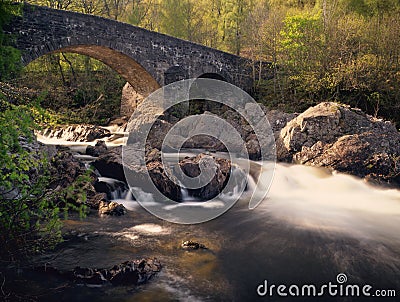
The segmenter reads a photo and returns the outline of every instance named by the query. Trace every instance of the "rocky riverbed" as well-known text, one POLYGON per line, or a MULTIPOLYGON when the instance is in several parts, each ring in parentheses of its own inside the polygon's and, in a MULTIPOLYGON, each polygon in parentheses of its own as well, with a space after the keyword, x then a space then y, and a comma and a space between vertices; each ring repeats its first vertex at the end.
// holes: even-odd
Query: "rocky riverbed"
MULTIPOLYGON (((310 108, 301 114, 289 114, 263 108, 272 128, 276 144, 277 161, 327 168, 335 171, 347 173, 364 179, 374 184, 400 188, 400 134, 392 123, 374 118, 358 110, 334 102, 326 102, 310 108)), ((69 201, 79 204, 84 203, 90 208, 96 210, 102 215, 123 215, 126 211, 122 205, 110 200, 112 188, 106 183, 99 181, 99 175, 119 181, 126 191, 127 180, 125 173, 128 172, 136 187, 145 189, 147 172, 161 193, 171 199, 179 202, 183 201, 183 194, 188 194, 200 200, 209 200, 222 192, 230 176, 232 166, 229 160, 206 154, 202 154, 181 159, 178 164, 181 170, 189 177, 197 177, 200 172, 200 166, 204 166, 209 161, 213 163, 215 175, 207 186, 184 193, 177 180, 171 180, 171 167, 163 165, 160 151, 162 139, 173 125, 171 118, 162 117, 150 133, 146 150, 146 163, 142 165, 130 165, 124 169, 122 158, 122 148, 108 138, 119 134, 102 127, 84 125, 60 127, 56 130, 46 130, 41 133, 50 139, 62 137, 66 141, 78 142, 86 139, 94 142, 78 152, 91 158, 89 165, 95 170, 89 174, 91 181, 85 185, 86 201, 76 200, 72 197, 69 201)), ((21 139, 21 144, 38 156, 40 148, 45 148, 51 162, 52 172, 57 180, 50 189, 57 191, 70 185, 79 177, 87 173, 87 166, 67 149, 58 147, 42 146, 36 142, 29 144, 21 139)), ((225 147, 219 140, 209 136, 191 137, 191 133, 200 133, 199 128, 206 126, 201 117, 215 114, 207 112, 200 116, 192 126, 180 134, 185 142, 184 147, 219 152, 226 151, 225 147)), ((260 153, 260 145, 253 131, 240 115, 227 109, 221 113, 241 134, 250 157, 257 158, 260 153)), ((124 118, 111 123, 113 129, 126 130, 128 119, 124 118)), ((149 119, 144 112, 135 125, 139 125, 149 119)), ((255 114, 250 106, 246 106, 247 114, 255 114)), ((35 178, 36 171, 30 171, 30 178, 35 178)), ((259 174, 250 169, 256 178, 259 174)), ((134 144, 130 153, 134 153, 134 144)))
MULTIPOLYGON (((196 200, 209 200, 221 193, 229 179, 232 168, 236 168, 228 159, 220 158, 215 154, 226 151, 226 147, 216 138, 204 135, 191 136, 195 133, 202 133, 202 129, 209 126, 207 116, 217 114, 209 112, 199 115, 193 124, 177 134, 177 140, 185 142, 183 146, 206 151, 214 151, 214 155, 202 154, 180 159, 175 166, 164 166, 160 150, 163 139, 177 119, 167 115, 160 117, 153 126, 147 139, 145 164, 133 159, 134 164, 124 165, 122 158, 122 147, 113 138, 128 134, 122 131, 139 129, 149 121, 150 112, 142 111, 140 116, 129 127, 127 118, 116 119, 107 127, 87 125, 68 126, 42 131, 41 135, 46 135, 47 139, 61 138, 65 141, 79 142, 88 140, 89 145, 79 150, 79 156, 91 159, 85 164, 65 148, 46 146, 45 148, 51 163, 52 173, 57 181, 52 184, 51 190, 58 191, 70 185, 77 179, 87 173, 88 164, 94 171, 90 173, 90 182, 85 184, 84 190, 87 198, 83 201, 75 198, 73 193, 68 201, 79 205, 83 203, 101 215, 122 215, 127 211, 122 205, 112 200, 112 191, 116 189, 106 182, 99 180, 99 175, 119 181, 120 190, 127 190, 127 173, 133 185, 147 192, 154 192, 147 190, 147 172, 158 190, 165 196, 180 203, 189 195, 196 200), (180 170, 191 178, 199 176, 200 166, 207 166, 209 161, 214 167, 209 166, 215 173, 208 185, 202 188, 185 190, 173 176, 172 169, 180 170)), ((348 106, 331 102, 325 102, 312 107, 300 114, 288 114, 274 110, 270 111, 261 106, 270 123, 276 144, 277 160, 281 162, 328 168, 332 171, 342 172, 359 177, 370 183, 381 186, 400 187, 400 134, 392 123, 375 118, 348 106)), ((260 157, 260 144, 253 130, 239 114, 229 109, 221 109, 218 115, 226 119, 240 134, 251 160, 260 157)), ((42 147, 36 142, 29 144, 21 139, 24 148, 30 150, 37 157, 42 147)), ((248 115, 258 115, 254 107, 246 104, 245 110, 248 115)), ((129 145, 129 154, 134 157, 138 145, 129 145)), ((254 167, 249 171, 256 182, 259 174, 254 167)), ((34 179, 37 171, 30 171, 30 178, 34 179)), ((225 133, 229 129, 217 129, 216 132, 225 133)), ((236 156, 241 156, 240 147, 236 156)), ((8 194, 19 194, 11 190, 8 194)))
MULTIPOLYGON (((343 172, 363 178, 370 182, 383 185, 400 186, 400 136, 399 132, 392 123, 368 115, 357 109, 344 105, 332 102, 325 102, 312 107, 300 114, 290 114, 262 107, 273 131, 276 144, 277 161, 329 168, 339 172, 343 172)), ((192 137, 192 133, 200 133, 206 122, 201 116, 214 115, 210 112, 205 112, 196 119, 196 123, 181 133, 179 140, 185 141, 183 148, 204 149, 215 152, 226 151, 226 147, 217 139, 212 137, 199 135, 192 137)), ((218 114, 237 129, 245 143, 250 159, 256 160, 260 158, 260 148, 258 140, 253 131, 241 115, 231 110, 227 109, 218 114)), ((152 171, 157 171, 157 161, 153 158, 160 151, 163 139, 176 120, 169 117, 161 117, 153 127, 148 138, 149 147, 145 150, 150 157, 152 171)), ((62 137, 68 140, 77 141, 100 134, 99 139, 107 138, 103 130, 95 130, 92 126, 87 128, 88 133, 81 133, 81 127, 73 128, 67 126, 64 130, 52 131, 44 131, 52 137, 58 133, 63 133, 62 137), (74 128, 80 130, 76 135, 74 128)), ((106 154, 103 146, 96 148, 88 147, 87 154, 101 157, 93 164, 100 169, 105 165, 115 165, 120 166, 120 151, 113 150, 106 154)), ((123 181, 122 169, 109 169, 113 175, 105 175, 123 181)), ((149 119, 144 111, 140 117, 143 122, 149 119)), ((118 125, 121 129, 126 129, 123 118, 118 125)), ((250 106, 246 109, 248 114, 254 114, 250 106)), ((223 134, 224 129, 215 129, 223 134)), ((134 125, 143 123, 139 120, 134 125)))

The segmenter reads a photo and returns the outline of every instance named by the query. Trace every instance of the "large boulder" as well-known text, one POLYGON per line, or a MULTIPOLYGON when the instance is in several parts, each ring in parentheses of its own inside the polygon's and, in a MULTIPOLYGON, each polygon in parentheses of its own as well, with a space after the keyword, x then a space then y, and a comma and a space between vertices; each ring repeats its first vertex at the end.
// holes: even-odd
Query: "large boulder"
MULTIPOLYGON (((229 179, 231 167, 231 164, 229 160, 220 158, 216 158, 210 155, 200 154, 195 157, 186 158, 180 161, 179 165, 184 174, 192 178, 198 177, 202 171, 207 174, 208 173, 212 173, 211 180, 204 186, 200 188, 196 189, 189 189, 190 195, 200 198, 203 200, 209 200, 220 194, 226 185, 226 184, 229 179)), ((205 176, 209 178, 209 175, 205 176)))
POLYGON ((359 110, 351 108, 347 106, 332 102, 324 102, 312 107, 311 107, 288 123, 281 131, 280 136, 283 141, 284 147, 289 151, 296 152, 300 151, 303 146, 310 147, 319 141, 323 143, 333 143, 341 136, 349 134, 356 134, 364 132, 374 128, 374 124, 379 122, 359 110))
POLYGON ((317 166, 328 167, 341 172, 345 172, 379 182, 383 181, 395 185, 400 185, 400 134, 392 124, 372 117, 348 106, 330 102, 326 102, 310 108, 291 121, 282 129, 280 138, 277 143, 279 158, 297 163, 317 166))
POLYGON ((101 176, 106 177, 112 178, 117 180, 125 182, 125 177, 122 162, 122 147, 116 147, 116 148, 109 150, 105 153, 101 154, 96 160, 90 164, 97 169, 101 176))
POLYGON ((126 162, 132 163, 134 164, 125 165, 125 171, 122 160, 122 148, 118 147, 111 150, 97 158, 92 164, 102 176, 116 179, 120 181, 127 182, 125 172, 128 173, 129 181, 130 185, 142 188, 145 192, 149 187, 147 173, 149 174, 154 184, 160 192, 171 199, 177 201, 181 201, 181 190, 176 181, 173 181, 168 177, 167 172, 168 167, 164 167, 160 159, 159 152, 155 151, 158 149, 153 149, 148 152, 147 162, 143 162, 139 159, 131 159, 128 157, 133 157, 140 153, 135 151, 135 146, 125 149, 126 162))

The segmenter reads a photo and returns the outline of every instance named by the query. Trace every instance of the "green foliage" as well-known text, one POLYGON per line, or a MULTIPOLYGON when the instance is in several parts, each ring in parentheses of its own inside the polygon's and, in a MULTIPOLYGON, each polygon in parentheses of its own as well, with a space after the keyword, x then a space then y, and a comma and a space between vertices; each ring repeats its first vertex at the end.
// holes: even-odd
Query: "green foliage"
POLYGON ((38 59, 31 63, 24 69, 21 77, 15 81, 17 86, 26 87, 38 92, 42 92, 38 97, 40 107, 48 109, 46 118, 51 120, 44 122, 48 124, 88 123, 97 124, 104 124, 112 117, 119 114, 122 87, 126 83, 119 75, 110 68, 101 62, 86 56, 75 54, 49 54, 38 59))
POLYGON ((73 183, 65 188, 59 193, 59 197, 62 205, 64 206, 63 211, 64 209, 64 216, 66 219, 70 210, 74 211, 78 213, 80 217, 84 217, 88 209, 86 205, 87 199, 87 191, 92 181, 91 176, 92 170, 87 170, 85 174, 79 175, 73 183))
MULTIPOLYGON (((59 239, 58 226, 58 208, 51 206, 52 200, 43 192, 49 177, 46 173, 47 164, 43 155, 31 153, 21 142, 31 143, 33 139, 31 127, 33 123, 30 108, 2 104, 6 109, 0 113, 0 160, 1 164, 0 189, 0 221, 2 249, 3 254, 8 248, 8 252, 13 253, 11 249, 14 245, 15 253, 20 253, 18 249, 39 234, 46 233, 46 242, 53 243, 59 239)), ((39 240, 29 247, 36 249, 39 248, 42 242, 39 240)))
POLYGON ((320 13, 315 15, 301 15, 287 16, 284 20, 284 27, 280 34, 281 38, 280 42, 282 47, 282 53, 286 58, 285 62, 289 67, 303 70, 307 67, 312 68, 309 61, 315 54, 320 55, 318 52, 322 49, 323 43, 321 34, 322 22, 320 13))
POLYGON ((21 68, 21 55, 19 51, 15 48, 11 46, 12 42, 11 37, 5 34, 3 30, 4 26, 10 21, 13 16, 20 14, 20 5, 16 5, 11 2, 13 1, 4 0, 0 0, 0 80, 4 80, 12 78, 17 75, 21 68))
POLYGON ((310 106, 325 100, 334 100, 360 108, 370 114, 388 119, 400 123, 400 54, 398 50, 400 46, 400 7, 398 1, 387 1, 367 0, 361 1, 343 0, 329 1, 325 0, 313 1, 301 1, 303 5, 276 0, 270 1, 270 5, 264 8, 264 15, 272 21, 262 21, 256 37, 264 43, 247 44, 248 48, 259 57, 271 60, 273 64, 269 74, 273 73, 273 79, 260 81, 258 88, 258 98, 268 106, 291 111, 301 111, 310 106), (265 44, 274 44, 278 47, 269 47, 265 44), (267 30, 273 26, 273 30, 267 30))
POLYGON ((53 246, 61 241, 61 222, 60 217, 61 209, 66 213, 70 210, 74 210, 83 215, 86 209, 84 202, 86 201, 86 189, 91 180, 88 175, 80 175, 72 185, 60 190, 50 190, 50 184, 59 182, 50 173, 51 169, 46 154, 42 153, 41 149, 34 147, 33 130, 37 127, 34 119, 44 120, 48 113, 36 106, 30 107, 22 105, 18 106, 12 105, 2 100, 5 96, 1 95, 0 105, 1 109, 0 114, 0 224, 0 258, 4 257, 12 259, 45 249, 53 246))

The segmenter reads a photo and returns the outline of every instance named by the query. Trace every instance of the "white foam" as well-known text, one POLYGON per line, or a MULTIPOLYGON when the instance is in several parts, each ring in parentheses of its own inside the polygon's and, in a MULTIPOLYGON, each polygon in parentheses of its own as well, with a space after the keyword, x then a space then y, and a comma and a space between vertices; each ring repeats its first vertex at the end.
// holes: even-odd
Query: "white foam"
POLYGON ((169 234, 170 232, 170 230, 161 226, 156 224, 149 223, 147 224, 142 224, 131 227, 129 230, 139 233, 144 234, 169 234))
MULTIPOLYGON (((338 173, 331 175, 324 175, 322 170, 300 165, 288 166, 277 164, 274 179, 267 197, 255 211, 259 213, 267 213, 276 218, 301 227, 328 231, 343 232, 354 235, 366 237, 382 236, 388 239, 392 238, 400 241, 399 227, 400 223, 400 190, 378 189, 367 184, 362 180, 349 175, 338 173)), ((265 170, 261 175, 261 182, 265 175, 265 170)))

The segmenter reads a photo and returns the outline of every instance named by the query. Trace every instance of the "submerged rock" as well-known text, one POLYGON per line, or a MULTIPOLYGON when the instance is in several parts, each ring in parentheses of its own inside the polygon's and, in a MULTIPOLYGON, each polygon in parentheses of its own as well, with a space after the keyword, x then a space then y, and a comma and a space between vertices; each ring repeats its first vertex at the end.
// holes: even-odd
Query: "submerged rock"
POLYGON ((205 245, 194 241, 189 240, 187 241, 182 241, 181 246, 182 249, 189 250, 207 249, 207 247, 205 245))
POLYGON ((117 286, 135 286, 143 284, 147 282, 157 274, 162 268, 161 262, 155 258, 151 259, 142 259, 127 261, 117 265, 115 265, 111 268, 88 268, 76 267, 71 271, 61 271, 51 266, 39 267, 34 270, 47 274, 45 275, 57 276, 61 278, 65 278, 75 283, 88 285, 89 286, 100 286, 110 284, 117 286))

